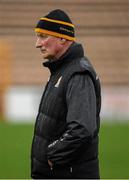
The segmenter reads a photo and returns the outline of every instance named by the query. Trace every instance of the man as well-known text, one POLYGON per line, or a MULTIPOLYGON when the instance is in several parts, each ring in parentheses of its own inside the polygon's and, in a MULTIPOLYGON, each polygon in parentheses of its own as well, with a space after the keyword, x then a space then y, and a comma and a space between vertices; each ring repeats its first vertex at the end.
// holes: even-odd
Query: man
POLYGON ((98 142, 99 124, 100 120, 99 116, 101 103, 100 85, 98 77, 89 61, 84 55, 82 45, 75 42, 74 25, 68 16, 64 11, 57 9, 40 19, 35 29, 37 36, 36 48, 40 49, 42 56, 45 61, 43 65, 49 69, 51 74, 42 96, 36 121, 32 146, 32 152, 31 157, 32 161, 31 170, 31 176, 35 179, 54 179, 61 178, 59 179, 80 178, 99 178, 98 142))

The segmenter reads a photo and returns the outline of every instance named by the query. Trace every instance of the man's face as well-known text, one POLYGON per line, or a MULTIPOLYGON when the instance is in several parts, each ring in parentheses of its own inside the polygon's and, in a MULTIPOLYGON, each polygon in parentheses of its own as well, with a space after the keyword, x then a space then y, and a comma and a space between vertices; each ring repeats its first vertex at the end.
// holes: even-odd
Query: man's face
POLYGON ((58 53, 60 49, 60 39, 56 37, 53 36, 40 33, 37 33, 37 35, 36 48, 40 48, 42 55, 43 59, 51 59, 56 58, 56 56, 58 53))

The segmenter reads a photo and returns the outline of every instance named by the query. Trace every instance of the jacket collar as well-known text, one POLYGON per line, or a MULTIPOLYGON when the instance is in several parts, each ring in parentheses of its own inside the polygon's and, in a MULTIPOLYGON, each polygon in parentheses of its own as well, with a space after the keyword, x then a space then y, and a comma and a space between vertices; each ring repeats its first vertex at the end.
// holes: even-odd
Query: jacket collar
POLYGON ((80 58, 84 56, 84 53, 82 45, 78 43, 73 43, 66 52, 66 53, 61 56, 60 59, 59 59, 56 61, 47 61, 43 63, 43 66, 48 67, 51 73, 53 73, 64 64, 67 63, 73 59, 75 59, 80 58))

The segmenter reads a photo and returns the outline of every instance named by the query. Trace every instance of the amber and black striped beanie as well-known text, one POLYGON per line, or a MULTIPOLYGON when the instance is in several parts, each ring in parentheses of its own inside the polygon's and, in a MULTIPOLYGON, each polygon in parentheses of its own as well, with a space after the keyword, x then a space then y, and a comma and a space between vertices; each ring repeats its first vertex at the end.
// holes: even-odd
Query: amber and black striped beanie
POLYGON ((75 37, 74 26, 71 20, 67 14, 63 11, 59 9, 57 9, 50 12, 50 13, 43 17, 41 17, 35 29, 36 32, 38 33, 42 33, 55 36, 58 37, 73 41, 75 41, 75 37))

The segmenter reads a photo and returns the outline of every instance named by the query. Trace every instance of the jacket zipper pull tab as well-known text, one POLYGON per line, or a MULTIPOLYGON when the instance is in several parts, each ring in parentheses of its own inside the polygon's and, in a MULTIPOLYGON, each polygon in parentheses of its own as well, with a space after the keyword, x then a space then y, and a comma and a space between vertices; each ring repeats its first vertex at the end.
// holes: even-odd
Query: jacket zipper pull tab
POLYGON ((73 169, 74 168, 70 167, 70 171, 72 174, 73 169))

